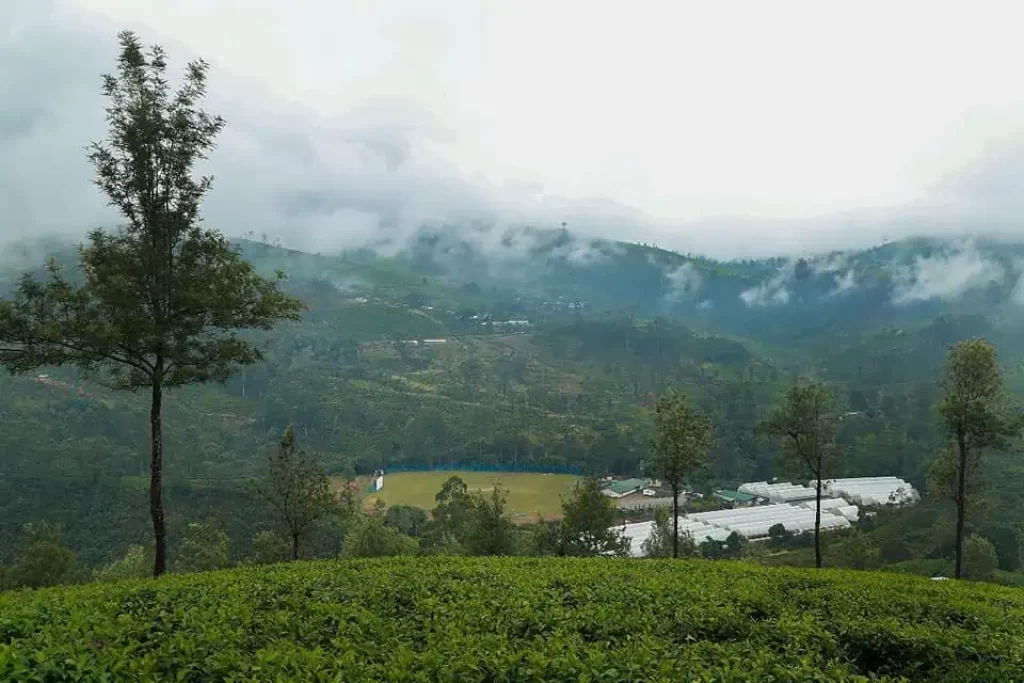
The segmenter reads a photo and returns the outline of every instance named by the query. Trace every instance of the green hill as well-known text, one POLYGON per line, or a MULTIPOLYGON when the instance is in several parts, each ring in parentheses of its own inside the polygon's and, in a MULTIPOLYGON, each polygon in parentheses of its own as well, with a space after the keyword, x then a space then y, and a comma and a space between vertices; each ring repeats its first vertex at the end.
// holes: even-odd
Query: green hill
MULTIPOLYGON (((225 383, 169 392, 164 421, 171 542, 190 520, 209 519, 231 530, 233 560, 247 555, 252 537, 265 523, 260 514, 238 516, 233 510, 253 507, 246 484, 286 426, 294 424, 302 445, 322 453, 331 474, 368 473, 377 468, 476 468, 632 475, 643 467, 651 435, 650 401, 668 389, 683 389, 713 418, 717 437, 710 464, 695 483, 709 488, 775 476, 775 446, 755 436, 752 426, 784 388, 801 376, 826 380, 855 418, 844 421, 840 435, 848 477, 899 474, 923 491, 940 440, 933 408, 940 395, 936 380, 949 343, 981 334, 993 342, 1007 367, 1024 361, 1021 308, 1014 301, 1020 246, 981 242, 967 246, 915 239, 854 253, 727 263, 642 246, 581 238, 568 232, 524 230, 484 248, 448 233, 424 235, 387 255, 364 249, 337 254, 310 254, 243 239, 236 243, 261 272, 287 271, 287 288, 310 305, 302 320, 258 337, 267 359, 225 383), (981 283, 962 292, 917 289, 914 301, 893 301, 908 272, 923 281, 937 272, 948 276, 929 285, 981 283), (837 279, 847 274, 856 285, 837 293, 837 279), (963 262, 974 280, 950 277, 963 262)), ((143 485, 148 453, 146 397, 106 390, 64 369, 0 380, 0 564, 14 557, 24 521, 62 521, 70 545, 90 567, 112 561, 132 543, 149 544, 143 485)), ((978 528, 1019 526, 1024 520, 1016 501, 1024 484, 1020 468, 998 458, 978 528)), ((11 286, 19 270, 39 270, 46 252, 72 264, 73 251, 53 242, 8 250, 0 261, 0 293, 11 286)), ((1011 386, 1020 391, 1024 374, 1011 373, 1011 386)), ((1006 567, 1020 565, 1015 551, 1006 567)))
POLYGON ((1024 679, 1024 592, 990 585, 933 581, 895 574, 758 568, 734 562, 535 559, 416 559, 298 563, 140 581, 0 595, 0 681, 108 680, 255 681, 691 681, 1011 681, 1024 679))

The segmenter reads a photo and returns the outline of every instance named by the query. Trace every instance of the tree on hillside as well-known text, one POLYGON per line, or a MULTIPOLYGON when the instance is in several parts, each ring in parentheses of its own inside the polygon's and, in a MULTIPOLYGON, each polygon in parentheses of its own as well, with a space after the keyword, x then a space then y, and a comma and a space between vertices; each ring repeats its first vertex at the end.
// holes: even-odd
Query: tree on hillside
POLYGON ((613 501, 602 493, 600 484, 596 478, 590 477, 576 483, 571 497, 562 503, 563 517, 560 527, 560 554, 574 556, 590 556, 609 555, 624 556, 628 554, 629 540, 623 537, 614 527, 616 523, 616 512, 613 501))
POLYGON ((297 319, 303 304, 279 291, 277 281, 262 279, 219 232, 202 227, 199 208, 212 183, 211 177, 193 177, 193 168, 211 149, 225 121, 198 108, 206 92, 206 62, 190 62, 181 88, 172 94, 166 79, 167 58, 159 46, 145 53, 136 35, 123 31, 117 74, 104 77, 109 138, 89 146, 89 157, 96 171, 96 184, 127 222, 113 233, 94 230, 79 251, 81 278, 67 279, 52 260, 45 283, 25 275, 11 300, 0 300, 0 364, 17 373, 52 365, 75 365, 122 390, 150 390, 150 510, 155 544, 153 575, 164 573, 167 564, 165 516, 162 498, 163 456, 162 411, 165 389, 227 379, 238 367, 258 362, 261 352, 235 335, 237 329, 268 329, 279 319, 297 319))
POLYGON ((315 523, 337 509, 337 502, 331 491, 328 478, 319 460, 315 457, 298 448, 293 428, 288 427, 278 449, 270 455, 266 473, 256 488, 257 492, 271 507, 281 534, 288 542, 292 561, 299 559, 301 546, 306 540, 315 523))
POLYGON ((22 530, 22 551, 18 562, 11 572, 14 584, 27 587, 37 587, 50 586, 75 582, 81 577, 78 564, 78 557, 65 543, 63 526, 40 521, 39 523, 25 523, 22 530))
POLYGON ((386 508, 383 524, 413 538, 418 538, 427 526, 428 520, 426 510, 415 506, 405 505, 394 505, 386 508))
POLYGON ((934 474, 948 486, 956 506, 957 519, 955 538, 955 578, 961 578, 963 574, 964 530, 968 503, 980 483, 980 465, 983 452, 990 449, 1000 450, 1008 447, 1011 438, 1020 432, 1020 421, 1010 409, 1004 390, 1003 375, 998 363, 996 352, 992 345, 981 339, 957 342, 948 352, 942 383, 945 394, 939 406, 948 447, 936 463, 934 474))
POLYGON ((177 565, 179 570, 187 572, 195 572, 216 570, 227 566, 229 561, 228 552, 228 538, 226 533, 211 523, 190 522, 187 527, 181 542, 180 555, 177 565))
POLYGON ((379 517, 360 514, 351 519, 340 554, 345 558, 364 557, 382 557, 413 554, 417 548, 416 541, 394 528, 385 525, 379 517))
POLYGON ((759 429, 769 436, 780 439, 782 443, 782 455, 781 464, 784 469, 800 473, 811 478, 815 486, 815 524, 814 533, 815 567, 822 568, 820 539, 821 503, 823 479, 834 475, 839 463, 840 452, 835 442, 837 417, 833 409, 831 392, 821 384, 811 383, 806 385, 796 385, 789 390, 782 401, 759 425, 759 429))
POLYGON ((472 516, 467 534, 466 547, 472 555, 492 555, 497 556, 514 554, 516 546, 515 528, 513 522, 505 513, 505 507, 507 491, 495 484, 488 496, 477 492, 471 496, 472 516))
POLYGON ((869 535, 859 530, 846 537, 839 546, 836 559, 836 566, 860 570, 877 569, 880 563, 880 550, 872 541, 869 535))
POLYGON ((131 545, 124 556, 93 572, 94 580, 100 582, 108 582, 139 578, 144 578, 151 572, 152 561, 144 547, 139 545, 131 545))
POLYGON ((971 534, 966 540, 964 546, 964 555, 963 570, 966 577, 976 580, 990 580, 994 571, 998 568, 998 557, 992 544, 989 540, 977 534, 971 534))
POLYGON ((645 557, 656 558, 679 557, 692 557, 697 555, 697 547, 690 533, 686 532, 680 537, 678 533, 677 524, 672 523, 669 518, 668 508, 660 507, 655 510, 651 535, 642 542, 642 551, 645 557))
POLYGON ((669 486, 673 495, 672 513, 673 522, 672 558, 679 558, 678 520, 679 516, 679 502, 684 478, 705 463, 713 440, 711 420, 695 407, 684 394, 668 393, 661 397, 656 406, 654 420, 658 432, 652 442, 654 472, 669 486))
POLYGON ((444 483, 439 491, 435 496, 436 505, 432 512, 432 535, 447 535, 457 539, 464 542, 467 526, 472 516, 472 498, 468 491, 468 487, 462 478, 456 475, 451 475, 444 483))
POLYGON ((289 550, 280 534, 269 531, 260 531, 254 535, 252 546, 253 545, 254 554, 246 562, 259 565, 277 563, 287 558, 289 550))

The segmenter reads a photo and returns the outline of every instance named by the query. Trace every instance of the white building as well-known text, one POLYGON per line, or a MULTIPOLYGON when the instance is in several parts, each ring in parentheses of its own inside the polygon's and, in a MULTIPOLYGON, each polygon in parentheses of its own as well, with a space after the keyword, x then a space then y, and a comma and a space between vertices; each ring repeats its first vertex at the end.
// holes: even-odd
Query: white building
POLYGON ((831 497, 842 497, 861 506, 876 506, 892 504, 899 505, 915 503, 920 500, 920 495, 908 481, 892 476, 876 477, 846 478, 823 480, 823 489, 831 497))
MULTIPOLYGON (((734 532, 749 540, 759 540, 768 538, 771 527, 780 525, 788 532, 795 534, 813 531, 815 524, 815 510, 811 507, 784 503, 690 514, 679 517, 679 534, 688 534, 697 545, 707 540, 723 542, 734 532)), ((822 532, 848 528, 857 517, 857 506, 840 506, 822 510, 820 526, 822 532)), ((630 554, 635 557, 643 556, 642 543, 653 533, 653 522, 642 522, 617 527, 630 541, 630 554)))
POLYGON ((815 490, 809 487, 788 482, 771 484, 762 481, 742 484, 737 490, 744 493, 764 498, 773 503, 787 503, 815 498, 815 490))

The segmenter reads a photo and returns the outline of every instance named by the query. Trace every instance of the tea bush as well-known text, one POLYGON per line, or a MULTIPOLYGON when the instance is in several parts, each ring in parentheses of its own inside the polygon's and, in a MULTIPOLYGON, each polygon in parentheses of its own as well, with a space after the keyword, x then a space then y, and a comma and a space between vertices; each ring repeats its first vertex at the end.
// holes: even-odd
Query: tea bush
POLYGON ((538 681, 984 681, 1024 681, 1024 592, 1004 587, 881 573, 764 568, 732 562, 525 558, 402 557, 385 559, 306 562, 0 595, 0 680, 9 681, 538 681))

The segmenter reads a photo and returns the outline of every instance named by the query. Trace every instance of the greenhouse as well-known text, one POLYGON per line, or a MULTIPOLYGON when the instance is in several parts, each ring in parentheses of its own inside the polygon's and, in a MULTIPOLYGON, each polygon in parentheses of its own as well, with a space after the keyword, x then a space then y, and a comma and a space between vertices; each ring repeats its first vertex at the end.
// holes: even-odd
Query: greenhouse
POLYGON ((916 502, 920 499, 920 495, 910 483, 902 479, 892 476, 884 477, 871 477, 824 480, 823 487, 833 497, 842 497, 861 506, 873 506, 891 504, 907 504, 916 502))
MULTIPOLYGON (((822 511, 829 510, 835 510, 839 508, 848 506, 849 504, 844 498, 827 498, 823 497, 820 503, 822 511)), ((800 507, 805 507, 813 510, 815 507, 815 501, 813 500, 804 501, 800 503, 800 507)))
POLYGON ((847 505, 847 506, 836 509, 833 512, 840 514, 851 522, 857 521, 859 517, 859 508, 855 505, 847 505))
MULTIPOLYGON (((697 545, 708 539, 723 542, 734 532, 749 540, 767 539, 773 526, 780 525, 788 532, 795 534, 814 531, 815 523, 815 511, 813 501, 797 504, 782 503, 734 509, 728 509, 689 514, 679 517, 679 533, 689 535, 697 545)), ((820 528, 823 532, 847 528, 859 518, 859 509, 842 498, 822 499, 822 509, 820 528)), ((643 555, 642 543, 653 533, 653 521, 623 525, 616 528, 630 540, 630 556, 639 557, 643 555)))
MULTIPOLYGON (((680 535, 688 534, 697 545, 709 539, 720 542, 724 542, 733 531, 710 525, 700 521, 691 520, 681 516, 679 520, 679 531, 680 535)), ((643 543, 652 535, 654 523, 651 521, 624 525, 616 529, 631 541, 629 552, 632 557, 643 557, 643 543)))
MULTIPOLYGON (((784 503, 729 510, 724 510, 687 515, 688 519, 704 522, 730 532, 734 531, 748 538, 757 538, 767 536, 770 528, 779 523, 788 531, 795 533, 812 530, 814 526, 815 512, 813 506, 807 507, 784 503)), ((839 500, 840 505, 834 505, 833 509, 823 508, 821 528, 826 529, 842 528, 850 526, 850 521, 846 516, 839 514, 838 510, 847 506, 845 501, 839 500)))
POLYGON ((763 481, 743 484, 738 488, 739 492, 746 493, 768 499, 771 503, 785 503, 803 500, 815 497, 815 491, 808 487, 787 482, 771 484, 763 481))

